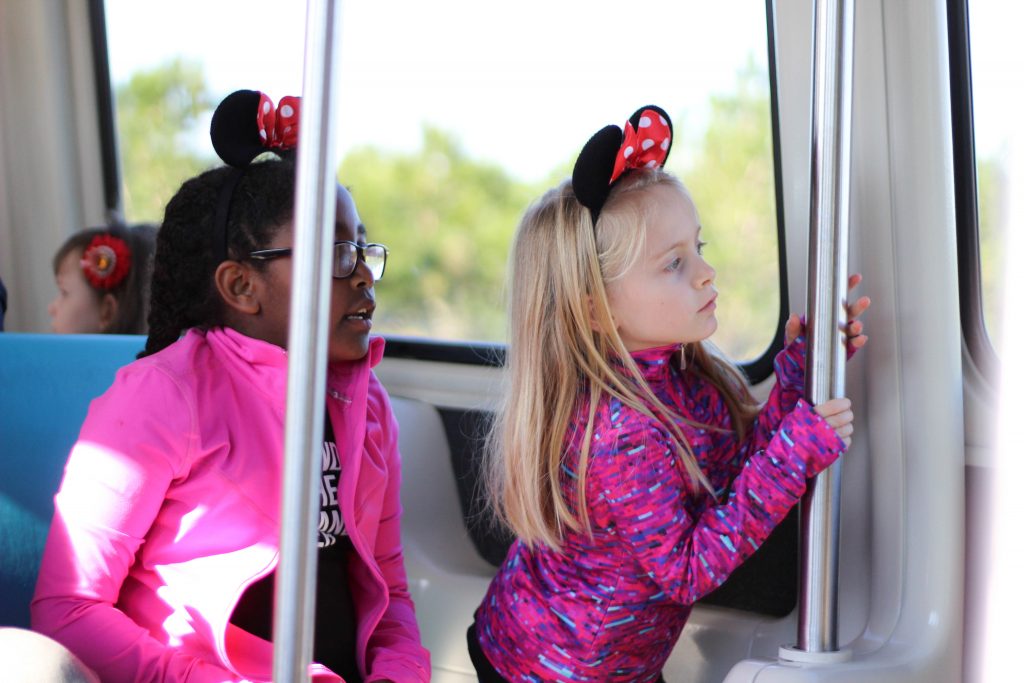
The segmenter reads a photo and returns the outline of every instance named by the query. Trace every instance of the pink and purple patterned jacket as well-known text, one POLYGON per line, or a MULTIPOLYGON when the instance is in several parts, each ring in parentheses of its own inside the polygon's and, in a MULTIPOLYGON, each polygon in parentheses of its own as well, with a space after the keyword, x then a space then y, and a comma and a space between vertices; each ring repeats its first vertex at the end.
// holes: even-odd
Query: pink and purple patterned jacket
MULTIPOLYGON (((834 431, 803 399, 804 340, 800 338, 775 357, 777 382, 745 441, 737 442, 723 398, 711 384, 694 373, 676 368, 678 345, 645 350, 632 354, 657 397, 687 419, 722 430, 681 425, 702 469, 717 492, 717 501, 702 489, 695 490, 678 461, 664 426, 607 397, 598 408, 589 464, 586 499, 593 535, 567 531, 562 552, 514 543, 476 614, 476 627, 482 650, 499 673, 510 681, 635 682, 656 681, 686 622, 693 603, 720 585, 758 547, 804 493, 807 479, 830 465, 846 447, 834 431)), ((566 496, 571 496, 583 428, 570 431, 562 485, 566 496)))

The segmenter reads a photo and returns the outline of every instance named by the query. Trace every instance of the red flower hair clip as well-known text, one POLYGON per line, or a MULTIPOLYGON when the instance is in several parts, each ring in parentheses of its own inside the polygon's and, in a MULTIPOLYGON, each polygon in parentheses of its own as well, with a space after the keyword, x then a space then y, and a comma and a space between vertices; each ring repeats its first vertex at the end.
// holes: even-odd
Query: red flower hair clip
POLYGON ((127 276, 131 266, 131 252, 125 241, 112 235, 96 235, 84 251, 80 263, 85 276, 92 286, 103 291, 110 291, 119 285, 127 276))

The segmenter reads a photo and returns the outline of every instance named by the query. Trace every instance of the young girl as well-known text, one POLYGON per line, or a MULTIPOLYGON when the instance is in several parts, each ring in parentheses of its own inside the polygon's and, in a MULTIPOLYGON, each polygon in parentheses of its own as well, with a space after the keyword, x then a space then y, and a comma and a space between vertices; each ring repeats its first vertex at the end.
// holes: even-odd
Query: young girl
POLYGON ((146 332, 147 305, 156 231, 155 225, 141 224, 131 227, 113 226, 83 230, 72 235, 57 251, 53 259, 53 267, 58 293, 48 307, 52 330, 58 333, 89 333, 142 334, 146 332))
MULTIPOLYGON (((119 371, 112 387, 93 403, 68 462, 32 605, 32 627, 62 643, 107 681, 270 681, 272 673, 272 602, 278 550, 295 180, 295 166, 287 151, 295 146, 299 100, 287 97, 276 110, 262 93, 241 90, 228 97, 216 110, 210 132, 219 155, 234 166, 217 167, 186 182, 168 205, 157 243, 149 334, 143 358, 119 371), (249 163, 264 150, 261 139, 284 157, 249 163)), ((421 645, 405 575, 400 537, 400 481, 397 427, 386 393, 370 369, 382 358, 383 339, 371 337, 375 281, 383 275, 388 250, 369 243, 351 195, 338 186, 323 444, 313 678, 317 681, 428 681, 429 655, 421 645)))
MULTIPOLYGON (((716 354, 706 340, 717 328, 715 271, 702 257, 701 226, 691 197, 677 179, 661 169, 671 144, 671 125, 664 111, 651 105, 636 112, 624 129, 609 125, 586 143, 570 181, 548 192, 521 220, 511 253, 508 388, 491 435, 489 484, 496 513, 518 536, 490 587, 467 634, 470 653, 482 681, 657 681, 695 601, 722 583, 760 544, 804 492, 807 480, 832 463, 849 443, 853 416, 848 399, 835 399, 814 408, 802 399, 804 342, 797 317, 786 323, 787 345, 775 360, 777 382, 765 406, 756 406, 738 370, 716 354)), ((849 324, 851 349, 864 345, 860 321, 849 324)), ((849 308, 853 319, 868 307, 866 297, 849 308)))

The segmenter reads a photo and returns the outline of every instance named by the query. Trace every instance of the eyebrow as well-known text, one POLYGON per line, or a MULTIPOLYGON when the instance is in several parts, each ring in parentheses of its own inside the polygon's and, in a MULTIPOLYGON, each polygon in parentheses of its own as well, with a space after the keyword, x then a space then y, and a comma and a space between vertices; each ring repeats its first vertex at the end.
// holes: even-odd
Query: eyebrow
MULTIPOLYGON (((361 236, 365 238, 367 234, 367 230, 365 224, 360 223, 356 226, 355 233, 355 237, 357 241, 361 236)), ((337 235, 337 231, 343 224, 337 221, 335 234, 337 235)))
MULTIPOLYGON (((674 243, 657 253, 655 257, 659 258, 665 255, 681 246, 684 246, 689 243, 685 240, 680 240, 674 243)), ((702 226, 698 225, 695 237, 695 239, 699 240, 701 234, 702 226)))

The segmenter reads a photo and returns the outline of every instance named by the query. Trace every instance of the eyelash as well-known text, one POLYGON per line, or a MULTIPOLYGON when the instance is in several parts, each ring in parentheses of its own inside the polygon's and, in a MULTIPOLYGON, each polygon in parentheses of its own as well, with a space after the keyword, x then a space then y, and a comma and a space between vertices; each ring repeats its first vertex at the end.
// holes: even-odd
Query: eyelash
MULTIPOLYGON (((676 257, 665 268, 666 271, 675 271, 680 267, 682 260, 680 257, 676 257)), ((703 241, 697 241, 697 254, 702 257, 704 248, 708 243, 703 241)))

